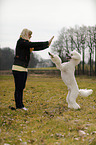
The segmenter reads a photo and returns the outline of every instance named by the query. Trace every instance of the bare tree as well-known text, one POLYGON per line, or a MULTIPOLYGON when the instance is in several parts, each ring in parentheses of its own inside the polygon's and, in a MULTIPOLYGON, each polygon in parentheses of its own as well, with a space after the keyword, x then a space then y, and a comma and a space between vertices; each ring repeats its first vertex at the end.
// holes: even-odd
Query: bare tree
POLYGON ((94 27, 88 27, 88 31, 87 35, 88 33, 87 38, 87 46, 89 47, 90 59, 90 77, 92 75, 93 67, 92 58, 92 54, 94 54, 94 46, 93 48, 94 42, 94 33, 93 35, 94 31, 94 27))

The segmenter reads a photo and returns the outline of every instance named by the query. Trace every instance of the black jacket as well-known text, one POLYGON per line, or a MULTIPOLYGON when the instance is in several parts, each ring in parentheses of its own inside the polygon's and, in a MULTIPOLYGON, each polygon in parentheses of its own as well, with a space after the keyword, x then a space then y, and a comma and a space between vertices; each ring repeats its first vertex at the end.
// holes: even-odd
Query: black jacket
POLYGON ((15 55, 14 59, 14 63, 12 64, 22 66, 26 68, 27 68, 29 63, 30 57, 30 48, 34 48, 34 52, 35 51, 43 50, 49 47, 49 45, 48 41, 44 42, 30 42, 27 40, 20 38, 17 42, 15 55))

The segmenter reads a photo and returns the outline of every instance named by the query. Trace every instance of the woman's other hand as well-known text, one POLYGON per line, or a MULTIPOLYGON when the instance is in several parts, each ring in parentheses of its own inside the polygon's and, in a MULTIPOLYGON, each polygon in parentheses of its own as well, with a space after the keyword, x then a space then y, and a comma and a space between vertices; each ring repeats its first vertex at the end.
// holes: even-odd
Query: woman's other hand
POLYGON ((30 48, 30 54, 34 49, 35 48, 30 48))

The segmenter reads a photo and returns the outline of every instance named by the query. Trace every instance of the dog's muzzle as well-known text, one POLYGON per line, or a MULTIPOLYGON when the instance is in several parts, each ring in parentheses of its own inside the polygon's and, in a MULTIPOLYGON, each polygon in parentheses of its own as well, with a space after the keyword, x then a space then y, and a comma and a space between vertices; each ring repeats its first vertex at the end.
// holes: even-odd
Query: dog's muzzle
POLYGON ((71 55, 68 53, 66 53, 66 57, 67 59, 71 59, 71 55))

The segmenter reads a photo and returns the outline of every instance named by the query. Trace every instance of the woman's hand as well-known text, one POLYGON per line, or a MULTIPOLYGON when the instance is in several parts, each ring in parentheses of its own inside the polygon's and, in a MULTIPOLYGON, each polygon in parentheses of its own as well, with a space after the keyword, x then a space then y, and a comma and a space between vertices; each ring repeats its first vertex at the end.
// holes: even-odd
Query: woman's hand
POLYGON ((49 47, 51 43, 54 37, 54 36, 48 41, 49 43, 49 47))
POLYGON ((35 48, 30 48, 30 54, 34 49, 35 48))

